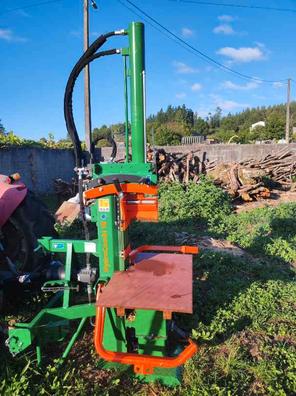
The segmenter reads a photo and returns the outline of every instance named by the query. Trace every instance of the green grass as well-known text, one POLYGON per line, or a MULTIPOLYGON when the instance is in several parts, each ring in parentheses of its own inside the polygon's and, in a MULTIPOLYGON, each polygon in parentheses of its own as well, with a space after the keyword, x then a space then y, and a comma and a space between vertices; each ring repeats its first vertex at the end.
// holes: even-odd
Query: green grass
POLYGON ((0 367, 0 395, 165 395, 185 395, 208 396, 253 395, 288 396, 296 394, 296 298, 295 267, 296 204, 286 204, 275 208, 264 208, 237 215, 229 212, 228 207, 224 216, 220 210, 215 222, 176 219, 172 221, 163 220, 158 224, 135 224, 132 235, 136 245, 148 243, 175 244, 175 232, 185 231, 197 235, 205 234, 227 238, 245 248, 250 255, 245 258, 237 258, 224 254, 201 252, 194 261, 194 315, 186 318, 183 325, 193 329, 192 333, 199 346, 199 353, 185 365, 182 388, 168 389, 158 384, 145 385, 116 371, 102 372, 92 346, 91 325, 87 330, 64 367, 58 371, 52 364, 43 371, 36 368, 33 358, 29 356, 15 360, 2 349, 0 367))

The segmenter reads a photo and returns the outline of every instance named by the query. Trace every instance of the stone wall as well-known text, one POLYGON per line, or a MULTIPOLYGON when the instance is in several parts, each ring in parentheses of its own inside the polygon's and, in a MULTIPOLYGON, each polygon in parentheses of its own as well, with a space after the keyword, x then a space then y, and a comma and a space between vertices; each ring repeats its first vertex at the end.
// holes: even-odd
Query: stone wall
MULTIPOLYGON (((74 175, 73 170, 75 164, 74 155, 71 150, 55 150, 25 147, 23 148, 14 148, 0 149, 0 173, 7 174, 18 172, 22 175, 22 178, 29 188, 38 193, 53 193, 53 180, 56 178, 61 178, 69 182, 74 175)), ((262 144, 258 145, 250 144, 243 145, 229 144, 215 144, 211 145, 201 144, 193 144, 195 145, 171 146, 162 147, 168 152, 173 152, 181 154, 193 151, 200 157, 204 155, 211 161, 216 160, 219 162, 238 162, 250 158, 262 158, 270 154, 274 154, 287 147, 291 150, 296 151, 296 144, 262 144)), ((101 151, 102 160, 109 160, 111 153, 111 148, 102 148, 101 151)), ((119 147, 117 157, 117 159, 124 158, 125 152, 124 147, 119 147)))
POLYGON ((67 181, 70 181, 74 174, 73 169, 75 165, 74 155, 72 150, 55 150, 36 148, 25 147, 21 148, 0 148, 0 173, 8 175, 17 172, 21 174, 23 180, 30 189, 38 193, 53 193, 53 180, 56 178, 61 178, 67 181))
MULTIPOLYGON (((290 150, 296 151, 296 143, 286 145, 288 144, 211 144, 197 144, 173 146, 162 146, 168 152, 183 154, 193 151, 199 156, 202 156, 205 152, 207 157, 210 161, 216 160, 220 163, 231 162, 239 162, 251 158, 263 158, 269 154, 274 154, 285 148, 289 147, 290 150)), ((111 153, 111 148, 102 148, 102 156, 105 160, 109 158, 111 153)), ((124 158, 125 153, 124 148, 120 148, 117 154, 117 158, 124 158)))

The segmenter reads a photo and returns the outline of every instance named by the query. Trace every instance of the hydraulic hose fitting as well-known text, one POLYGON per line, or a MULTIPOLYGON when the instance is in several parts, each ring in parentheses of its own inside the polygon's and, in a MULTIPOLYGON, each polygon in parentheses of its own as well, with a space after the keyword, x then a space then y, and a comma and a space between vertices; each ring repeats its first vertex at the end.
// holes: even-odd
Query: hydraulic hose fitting
POLYGON ((127 35, 127 33, 125 29, 121 29, 113 32, 115 33, 113 34, 118 35, 127 35))

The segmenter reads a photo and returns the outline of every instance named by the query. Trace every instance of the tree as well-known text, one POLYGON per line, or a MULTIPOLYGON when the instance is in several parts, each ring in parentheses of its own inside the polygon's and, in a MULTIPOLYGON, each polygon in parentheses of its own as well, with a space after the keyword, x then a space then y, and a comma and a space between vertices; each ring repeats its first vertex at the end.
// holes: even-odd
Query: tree
POLYGON ((194 127, 195 133, 200 134, 206 136, 209 132, 209 125, 203 118, 195 116, 194 125, 194 127))
MULTIPOLYGON (((231 139, 231 142, 242 143, 250 143, 257 140, 274 139, 279 139, 284 136, 285 114, 286 109, 285 104, 270 106, 263 106, 255 108, 247 108, 241 112, 236 114, 228 114, 222 117, 222 110, 218 106, 213 113, 209 113, 206 119, 201 117, 183 104, 182 106, 176 106, 168 105, 166 109, 161 108, 157 113, 150 115, 147 119, 147 138, 149 142, 161 145, 172 144, 179 144, 182 137, 196 134, 200 134, 204 136, 211 134, 220 141, 227 142, 231 139), (265 121, 267 127, 250 131, 251 125, 259 121, 265 121), (154 132, 154 140, 152 137, 152 128, 154 132)), ((102 137, 106 138, 112 134, 117 141, 124 141, 125 127, 124 123, 118 123, 109 126, 105 125, 94 129, 94 137, 102 137)), ((292 125, 296 124, 296 102, 291 102, 292 125)), ((106 139, 98 144, 108 144, 106 139)))
POLYGON ((249 132, 250 138, 250 139, 252 142, 256 141, 260 141, 264 140, 269 139, 267 136, 266 127, 259 125, 249 132))
POLYGON ((0 135, 4 135, 5 133, 5 129, 1 121, 1 118, 0 121, 0 135))
POLYGON ((279 117, 279 115, 275 113, 273 113, 267 118, 266 127, 266 134, 265 139, 274 139, 278 140, 284 138, 285 136, 285 121, 279 117))
POLYGON ((158 145, 176 145, 180 144, 182 136, 169 128, 165 125, 158 128, 155 134, 155 144, 158 145))
POLYGON ((209 126, 209 132, 212 133, 213 133, 220 127, 222 115, 222 109, 219 107, 217 107, 214 114, 210 113, 208 115, 207 119, 209 126))

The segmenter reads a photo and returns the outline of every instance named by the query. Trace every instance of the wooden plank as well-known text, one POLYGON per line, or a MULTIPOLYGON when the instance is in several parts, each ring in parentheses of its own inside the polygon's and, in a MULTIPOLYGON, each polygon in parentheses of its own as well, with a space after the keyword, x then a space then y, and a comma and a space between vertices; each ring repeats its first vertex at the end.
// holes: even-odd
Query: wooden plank
POLYGON ((150 253, 142 253, 137 256, 137 263, 126 271, 116 272, 108 284, 104 289, 97 303, 100 306, 129 309, 147 309, 165 312, 173 312, 192 313, 192 255, 184 254, 150 253))

